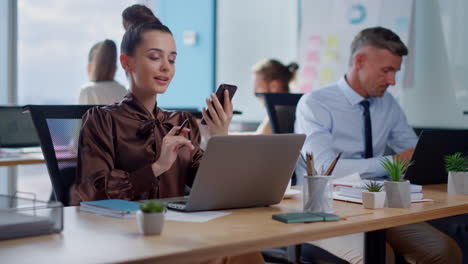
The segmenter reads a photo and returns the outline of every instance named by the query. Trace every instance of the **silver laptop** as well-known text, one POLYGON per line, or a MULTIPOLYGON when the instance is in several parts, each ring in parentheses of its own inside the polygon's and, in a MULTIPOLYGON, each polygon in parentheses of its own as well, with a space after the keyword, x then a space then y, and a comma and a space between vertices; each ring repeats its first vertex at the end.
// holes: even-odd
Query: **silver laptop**
POLYGON ((178 200, 168 199, 167 208, 183 211, 196 211, 266 206, 279 203, 282 199, 292 174, 306 136, 302 134, 278 134, 274 135, 215 136, 213 136, 209 141, 188 198, 178 200))

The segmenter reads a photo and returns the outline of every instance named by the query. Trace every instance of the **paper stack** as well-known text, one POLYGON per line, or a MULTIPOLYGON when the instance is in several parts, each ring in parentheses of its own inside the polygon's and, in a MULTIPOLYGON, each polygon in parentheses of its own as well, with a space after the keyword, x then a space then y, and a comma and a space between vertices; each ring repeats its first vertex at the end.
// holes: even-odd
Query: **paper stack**
MULTIPOLYGON (((352 201, 350 202, 362 203, 362 192, 366 191, 365 187, 369 180, 362 180, 357 172, 356 173, 337 179, 335 179, 333 184, 334 186, 334 193, 333 195, 334 199, 339 200, 352 201)), ((410 185, 411 197, 411 201, 413 202, 426 201, 423 197, 422 189, 422 185, 412 184, 410 185)), ((383 184, 383 181, 380 182, 383 184)))

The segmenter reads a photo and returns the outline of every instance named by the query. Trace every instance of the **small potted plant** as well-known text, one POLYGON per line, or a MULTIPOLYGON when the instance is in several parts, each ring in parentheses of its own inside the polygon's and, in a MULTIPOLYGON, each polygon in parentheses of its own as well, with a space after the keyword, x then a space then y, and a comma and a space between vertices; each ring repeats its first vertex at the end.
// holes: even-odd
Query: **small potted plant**
POLYGON ((401 160, 396 157, 391 160, 385 157, 381 163, 390 176, 390 180, 384 182, 384 186, 386 194, 386 202, 388 207, 399 208, 407 208, 411 206, 411 200, 410 183, 408 180, 404 180, 404 174, 408 168, 414 163, 403 160, 401 160))
POLYGON ((140 210, 137 211, 137 221, 140 233, 147 235, 157 235, 161 234, 163 228, 164 222, 164 217, 165 207, 162 202, 154 201, 149 201, 144 203, 140 206, 140 210))
POLYGON ((370 181, 365 183, 365 189, 367 190, 362 192, 362 199, 364 208, 371 209, 383 208, 384 206, 385 199, 386 195, 386 193, 382 191, 383 185, 383 184, 376 181, 370 181))
POLYGON ((468 156, 464 156, 459 152, 452 155, 444 156, 446 169, 448 173, 448 177, 447 192, 451 194, 468 194, 468 156))

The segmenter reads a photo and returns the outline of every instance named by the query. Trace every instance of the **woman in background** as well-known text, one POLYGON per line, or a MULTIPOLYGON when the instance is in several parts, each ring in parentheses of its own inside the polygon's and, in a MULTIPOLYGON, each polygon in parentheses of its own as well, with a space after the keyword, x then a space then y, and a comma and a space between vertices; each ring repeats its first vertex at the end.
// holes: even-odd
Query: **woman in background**
MULTIPOLYGON (((260 61, 252 67, 253 78, 254 82, 254 93, 289 93, 291 84, 295 79, 296 72, 299 67, 297 63, 291 63, 287 66, 276 60, 272 59, 260 61)), ((257 129, 255 134, 272 134, 271 126, 267 115, 257 129)), ((263 97, 259 97, 259 98, 264 105, 263 97)))
POLYGON ((90 82, 83 85, 80 92, 78 103, 81 104, 97 104, 95 105, 104 104, 110 104, 121 101, 127 92, 124 86, 114 80, 115 73, 117 68, 116 60, 117 56, 117 51, 115 43, 111 40, 106 39, 106 40, 96 43, 91 49, 88 56, 88 65, 87 69, 90 82))

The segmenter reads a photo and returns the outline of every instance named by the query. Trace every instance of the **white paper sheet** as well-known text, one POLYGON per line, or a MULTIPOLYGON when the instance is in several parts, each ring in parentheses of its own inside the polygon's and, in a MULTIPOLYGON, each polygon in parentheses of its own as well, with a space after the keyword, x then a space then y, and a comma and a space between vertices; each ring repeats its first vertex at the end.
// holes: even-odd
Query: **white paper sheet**
POLYGON ((231 212, 213 211, 191 212, 181 212, 170 210, 168 210, 165 215, 165 220, 177 221, 182 222, 206 222, 223 216, 231 214, 231 212))
MULTIPOLYGON (((335 200, 346 201, 355 203, 359 203, 362 204, 362 199, 351 197, 341 195, 336 192, 334 192, 333 195, 333 199, 335 200)), ((411 203, 428 202, 433 202, 433 199, 431 199, 425 198, 427 199, 412 200, 411 203)))

